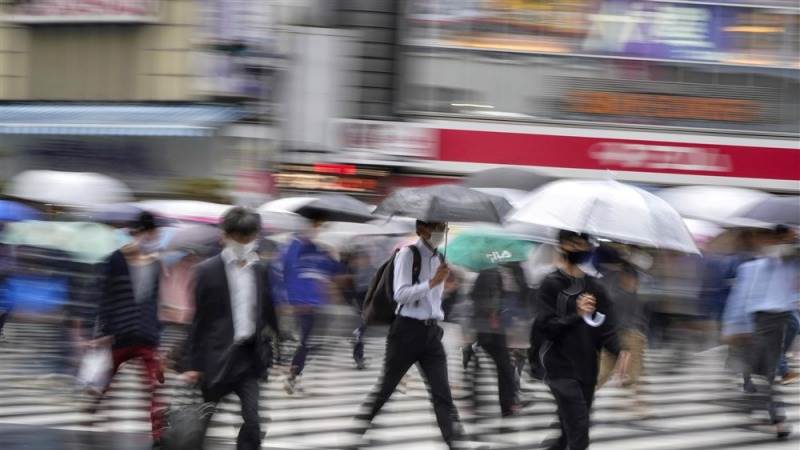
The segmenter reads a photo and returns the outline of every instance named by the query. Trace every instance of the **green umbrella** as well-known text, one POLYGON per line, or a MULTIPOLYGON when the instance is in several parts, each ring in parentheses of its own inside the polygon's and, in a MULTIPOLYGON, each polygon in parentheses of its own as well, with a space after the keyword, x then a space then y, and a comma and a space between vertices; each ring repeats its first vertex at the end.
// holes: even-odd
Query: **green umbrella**
POLYGON ((101 224, 89 222, 57 222, 35 221, 25 221, 7 224, 0 238, 1 243, 13 245, 24 245, 59 250, 69 253, 74 260, 86 263, 96 263, 102 261, 111 253, 120 247, 121 242, 118 235, 113 228, 101 224))
POLYGON ((457 265, 476 272, 495 267, 504 263, 524 261, 528 259, 529 252, 534 247, 535 243, 510 234, 505 234, 496 230, 487 230, 475 229, 462 232, 452 239, 446 247, 447 260, 450 264, 457 265))

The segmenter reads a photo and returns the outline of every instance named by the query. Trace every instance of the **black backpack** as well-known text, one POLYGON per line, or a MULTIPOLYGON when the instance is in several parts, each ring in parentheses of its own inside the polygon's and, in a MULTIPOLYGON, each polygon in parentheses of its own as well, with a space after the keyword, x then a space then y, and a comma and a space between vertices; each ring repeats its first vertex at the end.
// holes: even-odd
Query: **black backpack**
MULTIPOLYGON (((394 299, 394 264, 398 250, 384 263, 379 267, 371 280, 363 302, 362 317, 366 325, 386 325, 392 323, 396 314, 397 304, 394 299)), ((418 248, 413 245, 407 246, 412 252, 413 257, 412 274, 412 284, 418 284, 421 267, 421 256, 418 248)))

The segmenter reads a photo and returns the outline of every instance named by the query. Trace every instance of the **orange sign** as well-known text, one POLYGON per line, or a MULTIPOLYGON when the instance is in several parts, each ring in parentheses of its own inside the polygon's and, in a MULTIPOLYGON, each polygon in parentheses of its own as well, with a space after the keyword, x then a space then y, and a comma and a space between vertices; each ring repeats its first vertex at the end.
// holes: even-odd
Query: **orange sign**
POLYGON ((752 122, 758 119, 760 111, 760 107, 757 102, 750 100, 655 94, 646 94, 618 92, 579 90, 574 90, 567 95, 566 110, 576 113, 619 116, 670 118, 733 122, 752 122))

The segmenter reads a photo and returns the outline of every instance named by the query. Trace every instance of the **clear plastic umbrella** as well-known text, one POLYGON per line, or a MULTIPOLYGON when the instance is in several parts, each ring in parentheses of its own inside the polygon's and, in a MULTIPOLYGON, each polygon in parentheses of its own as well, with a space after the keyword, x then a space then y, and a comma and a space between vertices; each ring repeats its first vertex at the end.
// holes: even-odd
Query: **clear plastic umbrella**
POLYGON ((595 236, 620 242, 689 253, 699 253, 690 233, 678 212, 662 199, 639 188, 611 180, 563 180, 550 183, 533 192, 507 219, 511 222, 521 222, 555 229, 563 229, 588 233, 595 236))

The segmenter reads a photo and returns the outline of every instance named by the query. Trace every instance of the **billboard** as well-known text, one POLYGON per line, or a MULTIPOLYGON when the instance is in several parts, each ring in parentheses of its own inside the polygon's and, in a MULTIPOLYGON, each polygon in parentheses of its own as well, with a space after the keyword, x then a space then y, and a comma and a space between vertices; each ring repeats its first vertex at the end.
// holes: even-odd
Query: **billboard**
POLYGON ((595 56, 612 56, 695 62, 709 62, 735 65, 800 68, 797 43, 800 36, 800 9, 796 3, 759 4, 736 2, 716 2, 625 0, 559 0, 551 1, 529 0, 440 0, 431 3, 427 0, 415 0, 407 10, 407 45, 528 53, 547 53, 595 56))
POLYGON ((12 22, 23 23, 91 23, 95 22, 120 23, 154 22, 158 19, 159 7, 159 0, 22 0, 13 5, 9 15, 4 19, 12 22))

